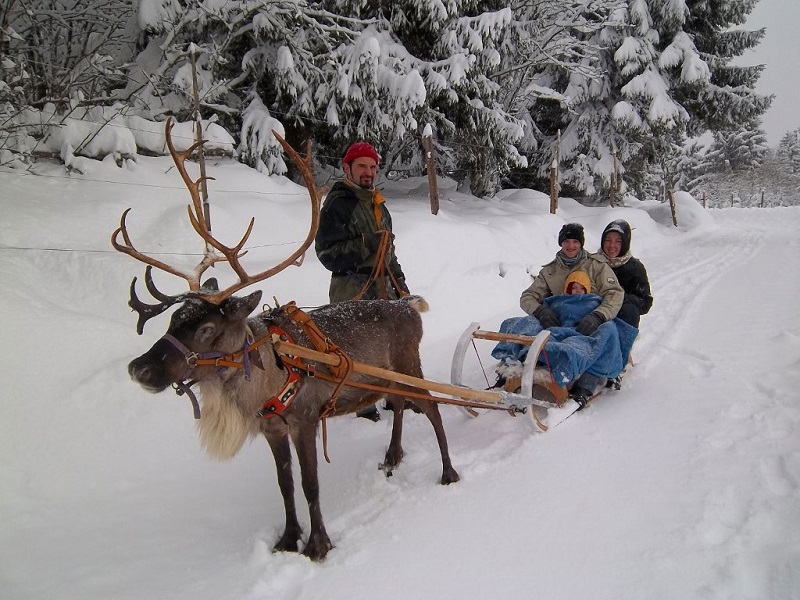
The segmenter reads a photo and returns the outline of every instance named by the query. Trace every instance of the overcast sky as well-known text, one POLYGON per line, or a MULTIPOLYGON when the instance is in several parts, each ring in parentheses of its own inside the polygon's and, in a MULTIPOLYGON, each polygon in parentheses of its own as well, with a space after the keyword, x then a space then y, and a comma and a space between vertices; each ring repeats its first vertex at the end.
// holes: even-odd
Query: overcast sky
POLYGON ((742 58, 744 64, 764 64, 766 67, 758 83, 757 89, 760 93, 776 95, 771 107, 764 117, 763 126, 768 138, 770 146, 776 146, 784 134, 800 127, 800 111, 797 107, 800 88, 800 33, 797 28, 800 23, 800 0, 760 0, 746 23, 746 29, 756 29, 766 27, 766 35, 754 52, 747 52, 742 58))

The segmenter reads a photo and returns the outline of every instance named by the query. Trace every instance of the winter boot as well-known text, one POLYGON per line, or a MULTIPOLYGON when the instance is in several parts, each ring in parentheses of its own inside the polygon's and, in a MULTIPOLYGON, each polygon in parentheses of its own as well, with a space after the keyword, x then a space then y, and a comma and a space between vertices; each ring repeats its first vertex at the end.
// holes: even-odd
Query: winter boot
POLYGON ((570 398, 576 402, 579 406, 578 410, 584 409, 589 403, 593 395, 591 391, 581 387, 573 387, 570 391, 570 398))

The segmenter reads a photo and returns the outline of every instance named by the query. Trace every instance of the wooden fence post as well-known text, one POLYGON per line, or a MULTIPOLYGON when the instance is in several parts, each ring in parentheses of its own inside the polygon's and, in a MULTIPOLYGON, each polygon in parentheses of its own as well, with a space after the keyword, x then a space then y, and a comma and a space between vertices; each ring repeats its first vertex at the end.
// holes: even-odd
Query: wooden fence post
POLYGON ((550 214, 556 214, 558 206, 558 197, 560 189, 559 184, 559 173, 560 151, 560 128, 557 133, 556 142, 556 150, 555 157, 551 165, 550 172, 550 214))
POLYGON ((671 189, 668 192, 668 196, 671 212, 673 222, 674 226, 678 226, 676 206, 674 199, 673 192, 671 189))
POLYGON ((439 200, 435 162, 433 157, 432 130, 430 123, 424 127, 422 142, 425 153, 429 190, 429 196, 432 214, 437 216, 439 208, 439 200))
POLYGON ((609 203, 611 207, 617 207, 617 195, 619 184, 619 171, 618 173, 619 166, 616 151, 613 151, 613 169, 611 179, 611 186, 609 198, 609 203))

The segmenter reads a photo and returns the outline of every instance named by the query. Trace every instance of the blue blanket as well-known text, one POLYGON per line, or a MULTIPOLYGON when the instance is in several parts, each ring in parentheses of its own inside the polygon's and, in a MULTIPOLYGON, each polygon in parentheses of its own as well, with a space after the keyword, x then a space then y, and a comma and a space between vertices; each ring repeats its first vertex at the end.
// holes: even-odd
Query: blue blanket
MULTIPOLYGON (((613 378, 620 374, 627 363, 631 348, 639 330, 619 319, 604 323, 590 336, 581 335, 574 328, 581 318, 598 307, 602 300, 597 294, 551 296, 545 299, 545 304, 554 310, 560 317, 563 326, 550 328, 551 336, 539 358, 539 363, 549 365, 557 383, 564 386, 585 372, 601 377, 613 378)), ((543 330, 540 322, 533 316, 507 318, 501 325, 500 332, 534 336, 543 330)), ((499 342, 493 350, 492 356, 501 361, 517 360, 524 361, 529 346, 508 342, 499 342)))

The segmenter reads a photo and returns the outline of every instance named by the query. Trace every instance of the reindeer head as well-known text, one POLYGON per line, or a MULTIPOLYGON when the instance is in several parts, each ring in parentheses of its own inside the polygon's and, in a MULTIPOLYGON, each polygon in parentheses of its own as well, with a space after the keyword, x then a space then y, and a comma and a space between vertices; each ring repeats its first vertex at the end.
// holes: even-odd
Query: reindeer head
POLYGON ((216 376, 219 367, 213 364, 213 359, 231 355, 243 349, 247 339, 246 321, 248 317, 258 306, 261 299, 261 292, 257 291, 243 297, 230 296, 217 305, 197 296, 183 298, 183 304, 173 313, 167 332, 147 352, 131 362, 128 368, 130 376, 147 390, 155 393, 164 390, 170 385, 192 379, 199 381, 216 376))

